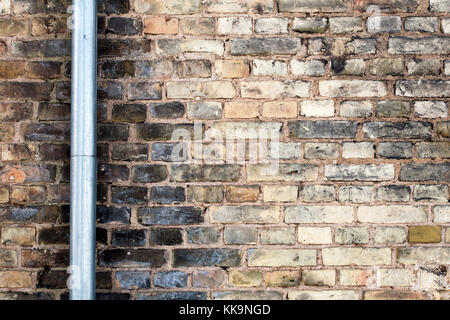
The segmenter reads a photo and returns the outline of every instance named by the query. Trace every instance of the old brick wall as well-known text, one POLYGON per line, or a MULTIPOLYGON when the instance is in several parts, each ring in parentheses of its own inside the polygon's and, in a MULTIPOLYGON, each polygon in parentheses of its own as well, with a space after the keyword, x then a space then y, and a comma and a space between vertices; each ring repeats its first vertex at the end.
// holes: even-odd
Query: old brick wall
MULTIPOLYGON (((450 179, 450 121, 448 111, 450 92, 450 0, 99 0, 98 211, 98 298, 111 299, 449 299, 450 213, 448 186, 450 179), (198 140, 175 142, 171 133, 181 129, 192 135, 213 128, 215 133, 235 133, 241 140, 257 138, 249 130, 270 129, 280 133, 278 172, 270 175, 265 160, 223 161, 234 154, 221 144, 194 136, 198 140), (188 158, 172 159, 172 151, 184 146, 188 158), (200 144, 207 152, 198 152, 200 144)), ((0 299, 67 299, 69 192, 70 67, 70 30, 67 25, 69 0, 0 0, 0 299)), ((274 145, 268 140, 266 159, 276 162, 274 145)))

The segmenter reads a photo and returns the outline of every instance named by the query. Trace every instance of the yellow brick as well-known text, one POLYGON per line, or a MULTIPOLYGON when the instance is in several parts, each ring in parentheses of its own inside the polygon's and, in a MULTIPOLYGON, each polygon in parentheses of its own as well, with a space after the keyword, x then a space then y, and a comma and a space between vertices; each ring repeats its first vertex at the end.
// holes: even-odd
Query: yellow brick
POLYGON ((236 203, 245 202, 254 202, 258 200, 259 194, 259 187, 257 186, 227 186, 226 191, 226 197, 228 201, 236 203))
POLYGON ((26 228, 22 227, 16 228, 12 227, 10 228, 2 228, 1 237, 1 243, 5 245, 35 245, 35 228, 26 228))
POLYGON ((335 270, 307 270, 303 272, 303 281, 305 285, 312 286, 334 286, 335 282, 336 274, 335 270))
POLYGON ((409 231, 408 242, 413 243, 439 243, 441 240, 441 227, 439 226, 410 226, 409 231))
POLYGON ((296 286, 300 284, 301 274, 299 271, 274 271, 272 272, 267 272, 265 276, 265 281, 267 286, 272 287, 291 287, 296 286))
POLYGON ((273 102, 267 102, 263 104, 263 116, 273 118, 294 118, 298 116, 297 102, 293 101, 275 101, 273 102))
POLYGON ((149 17, 144 20, 145 27, 144 29, 144 33, 149 34, 177 34, 178 32, 178 19, 174 18, 156 17, 149 17))
POLYGON ((298 187, 296 186, 275 186, 269 185, 271 186, 264 186, 264 202, 294 202, 297 200, 298 194, 298 187))
POLYGON ((242 60, 219 60, 215 62, 215 67, 217 75, 218 75, 224 78, 244 78, 248 77, 249 73, 249 68, 248 63, 242 60))
POLYGON ((0 203, 8 203, 9 201, 9 190, 6 188, 0 187, 0 203))
POLYGON ((259 106, 257 102, 251 102, 239 101, 237 102, 233 102, 225 103, 224 113, 226 118, 256 118, 259 114, 259 106))
POLYGON ((28 288, 32 286, 32 279, 31 274, 30 272, 22 271, 2 271, 4 272, 0 272, 0 288, 28 288))
POLYGON ((230 272, 229 280, 230 284, 230 285, 234 286, 243 287, 256 287, 261 285, 262 283, 262 276, 260 272, 256 271, 236 271, 234 270, 230 272))
MULTIPOLYGON (((450 243, 450 228, 447 228, 446 231, 446 236, 445 234, 446 241, 445 239, 446 243, 450 243)), ((450 276, 450 273, 449 274, 450 276)))

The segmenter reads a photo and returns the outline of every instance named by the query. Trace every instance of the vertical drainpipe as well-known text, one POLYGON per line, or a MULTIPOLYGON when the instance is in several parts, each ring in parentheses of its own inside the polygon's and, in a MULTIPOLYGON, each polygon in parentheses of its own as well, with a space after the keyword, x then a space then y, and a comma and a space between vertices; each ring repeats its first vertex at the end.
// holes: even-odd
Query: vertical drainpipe
POLYGON ((70 221, 70 262, 72 275, 71 277, 70 300, 95 300, 96 276, 95 272, 96 260, 95 248, 96 244, 96 175, 97 171, 96 156, 96 138, 97 82, 97 0, 73 0, 72 60, 71 107, 71 204, 70 221))

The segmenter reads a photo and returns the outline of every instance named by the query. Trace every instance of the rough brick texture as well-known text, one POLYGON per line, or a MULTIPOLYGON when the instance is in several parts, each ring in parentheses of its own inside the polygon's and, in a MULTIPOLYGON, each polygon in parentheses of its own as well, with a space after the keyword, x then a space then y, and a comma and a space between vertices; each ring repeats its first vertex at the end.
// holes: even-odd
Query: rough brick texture
MULTIPOLYGON (((448 299, 450 256, 450 126, 449 109, 450 87, 450 1, 446 0, 103 0, 99 2, 98 205, 97 220, 98 298, 107 299, 448 299), (264 130, 279 134, 280 145, 268 142, 259 147, 267 152, 253 161, 250 141, 260 138, 264 130), (216 139, 228 134, 247 150, 241 158, 216 139), (379 13, 366 12, 377 4, 379 13), (280 162, 274 173, 269 164, 280 162)), ((0 299, 61 299, 67 297, 70 164, 70 31, 66 23, 70 1, 0 0, 0 299)))

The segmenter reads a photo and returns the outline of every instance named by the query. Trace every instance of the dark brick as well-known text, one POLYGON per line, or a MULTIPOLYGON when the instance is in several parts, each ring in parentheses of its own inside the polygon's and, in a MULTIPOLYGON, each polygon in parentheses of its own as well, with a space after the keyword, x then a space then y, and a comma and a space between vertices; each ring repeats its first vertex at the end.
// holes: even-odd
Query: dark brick
POLYGON ((447 163, 435 164, 402 164, 400 172, 400 181, 437 181, 450 182, 450 164, 448 161, 447 163))
POLYGON ((50 293, 38 292, 33 293, 15 292, 3 292, 5 293, 0 293, 0 299, 3 300, 9 300, 28 301, 32 301, 51 300, 55 300, 55 298, 54 294, 50 293))
POLYGON ((116 204, 144 204, 148 202, 147 193, 147 188, 141 187, 112 187, 111 192, 112 202, 116 204))
POLYGON ((230 41, 231 49, 231 54, 237 56, 249 55, 250 56, 259 56, 286 55, 294 55, 298 53, 301 48, 301 38, 255 38, 247 39, 243 38, 241 39, 233 39, 230 41))
POLYGON ((178 102, 170 102, 172 103, 152 104, 150 106, 150 113, 153 118, 157 118, 174 119, 183 117, 185 113, 185 108, 183 104, 178 102))
POLYGON ((150 40, 146 40, 128 39, 124 40, 114 39, 100 39, 98 43, 98 54, 100 58, 109 57, 116 57, 127 56, 125 57, 134 56, 132 57, 138 56, 149 53, 151 52, 150 40))
POLYGON ((56 82, 55 85, 55 95, 57 100, 66 100, 66 101, 70 100, 71 96, 71 86, 70 82, 64 81, 66 82, 56 82))
POLYGON ((48 101, 50 98, 50 94, 53 88, 53 83, 43 82, 0 82, 0 94, 2 97, 2 99, 21 100, 27 100, 29 99, 35 101, 48 101))
POLYGON ((128 180, 129 176, 129 169, 126 165, 106 164, 99 164, 98 167, 98 180, 101 182, 123 182, 128 180))
POLYGON ((112 276, 111 272, 97 272, 96 275, 96 285, 97 289, 111 289, 112 287, 112 276))
POLYGON ((106 162, 110 160, 109 153, 109 145, 105 143, 99 143, 98 142, 96 151, 97 153, 97 160, 99 161, 106 162))
POLYGON ((42 121, 61 121, 70 120, 71 112, 71 108, 70 104, 62 103, 40 103, 38 109, 38 119, 42 121))
POLYGON ((211 62, 208 60, 184 60, 186 61, 181 61, 176 64, 177 73, 179 77, 184 78, 206 78, 211 77, 212 72, 211 69, 211 62))
POLYGON ((131 209, 128 207, 122 207, 116 208, 118 207, 97 206, 97 222, 100 223, 112 223, 116 222, 121 223, 128 224, 130 223, 131 209))
POLYGON ((127 290, 147 289, 151 287, 150 272, 134 271, 122 271, 120 272, 116 272, 116 277, 119 288, 127 290))
POLYGON ((195 300, 206 300, 207 298, 207 293, 205 292, 197 292, 184 291, 180 292, 165 292, 145 293, 139 294, 136 299, 139 300, 184 300, 188 301, 195 300))
POLYGON ((187 287, 188 278, 187 274, 181 271, 162 271, 157 273, 156 272, 154 279, 154 284, 156 287, 165 288, 183 288, 187 287))
POLYGON ((125 267, 134 268, 132 267, 140 268, 147 267, 154 268, 158 268, 162 266, 166 263, 165 252, 164 250, 152 249, 138 249, 134 250, 116 249, 109 249, 107 250, 103 250, 98 253, 98 257, 99 265, 103 267, 125 267))
POLYGON ((53 165, 26 165, 16 166, 4 165, 0 164, 0 183, 6 184, 13 183, 21 183, 44 182, 53 182, 55 179, 56 171, 56 167, 53 165))
POLYGON ((27 63, 26 68, 27 78, 34 79, 43 79, 41 80, 54 79, 59 78, 61 73, 61 67, 62 63, 54 61, 38 61, 32 62, 27 63))
POLYGON ((45 123, 30 123, 24 127, 23 134, 25 139, 29 141, 55 141, 59 142, 68 141, 70 136, 70 125, 58 123, 59 124, 45 123))
POLYGON ((130 10, 130 4, 129 0, 98 0, 98 12, 101 13, 109 15, 112 14, 121 14, 128 13, 130 10))
POLYGON ((363 128, 366 137, 371 138, 396 138, 429 139, 431 138, 432 130, 432 124, 428 122, 414 122, 370 122, 364 123, 363 128))
POLYGON ((33 112, 33 107, 32 103, 0 103, 0 121, 5 122, 19 122, 19 121, 31 119, 33 112))
POLYGON ((114 60, 112 61, 105 61, 101 64, 100 68, 101 72, 103 78, 112 79, 118 79, 128 77, 133 77, 135 74, 135 62, 133 61, 122 60, 118 61, 114 60))
POLYGON ((202 223, 204 220, 203 209, 194 207, 149 207, 147 208, 142 208, 138 209, 138 219, 141 224, 146 225, 185 225, 202 223))
POLYGON ((294 121, 288 123, 289 131, 290 136, 296 138, 315 138, 328 139, 351 138, 355 138, 358 126, 357 122, 347 121, 321 120, 317 121, 294 121))
POLYGON ((173 73, 174 69, 172 61, 168 60, 152 60, 148 61, 137 61, 137 72, 138 78, 144 78, 148 79, 155 78, 153 79, 160 78, 169 78, 173 73))
POLYGON ((68 184, 57 184, 55 185, 49 185, 47 188, 47 199, 49 203, 69 203, 70 201, 70 185, 68 184))
POLYGON ((173 267, 210 267, 214 266, 219 267, 236 267, 240 266, 241 262, 241 251, 237 249, 228 249, 216 248, 212 249, 173 249, 173 267))
POLYGON ((410 103, 406 101, 382 101, 377 103, 376 110, 376 116, 380 118, 390 118, 405 117, 405 118, 409 117, 411 112, 410 107, 410 103))
POLYGON ((135 123, 140 122, 145 122, 147 115, 147 106, 144 104, 118 104, 113 106, 112 115, 112 121, 119 122, 131 122, 135 123))
POLYGON ((188 182, 210 182, 208 181, 227 182, 238 181, 240 177, 240 173, 241 167, 238 165, 173 165, 171 175, 171 181, 188 182))
POLYGON ((109 32, 120 35, 135 35, 141 33, 143 28, 142 23, 139 19, 134 18, 118 17, 111 17, 108 22, 106 31, 109 32))
POLYGON ((69 275, 66 271, 53 271, 49 269, 48 269, 38 273, 37 284, 37 288, 56 289, 63 289, 67 288, 67 282, 69 275))
POLYGON ((129 134, 129 129, 128 125, 124 124, 123 124, 102 123, 98 125, 98 140, 101 141, 117 141, 121 140, 124 141, 128 140, 129 134))
POLYGON ((395 185, 385 185, 387 186, 382 186, 377 189, 376 194, 377 200, 381 201, 392 202, 408 202, 410 199, 411 189, 409 186, 395 185))
POLYGON ((122 161, 146 161, 148 158, 148 145, 144 144, 114 144, 112 147, 112 159, 122 161))
POLYGON ((130 83, 128 87, 128 98, 130 101, 139 100, 162 100, 162 87, 160 83, 154 83, 140 82, 138 83, 130 83))
POLYGON ((96 300, 100 300, 113 301, 117 300, 118 301, 126 300, 130 300, 131 297, 129 293, 96 293, 96 300))
POLYGON ((105 184, 97 184, 97 202, 104 203, 106 203, 108 198, 108 186, 105 184))
POLYGON ((55 227, 53 228, 48 228, 40 229, 38 232, 39 244, 55 245, 68 244, 69 244, 70 236, 69 228, 67 227, 55 227))
POLYGON ((142 165, 140 166, 136 166, 133 171, 133 175, 132 180, 138 183, 148 183, 161 182, 168 178, 168 171, 166 166, 160 165, 142 165))
POLYGON ((138 139, 146 140, 151 141, 168 141, 174 139, 179 139, 180 136, 172 137, 173 132, 177 130, 185 130, 190 133, 191 137, 193 136, 194 128, 194 124, 178 124, 156 123, 145 123, 141 124, 136 124, 136 135, 138 139))
POLYGON ((30 58, 54 57, 67 56, 71 55, 71 40, 55 39, 50 40, 43 40, 21 41, 17 41, 13 42, 12 49, 12 55, 14 56, 30 58))
POLYGON ((185 191, 183 187, 170 187, 162 186, 160 187, 152 187, 150 194, 150 201, 155 203, 162 204, 180 203, 185 202, 185 191))
POLYGON ((152 160, 157 161, 171 162, 174 161, 186 161, 188 158, 188 146, 184 143, 152 143, 152 160))
POLYGON ((55 206, 45 206, 33 207, 27 206, 29 207, 0 207, 0 222, 12 222, 21 224, 22 223, 56 223, 56 222, 60 215, 60 209, 55 206))
POLYGON ((15 0, 14 7, 14 11, 21 14, 26 13, 30 14, 43 13, 47 14, 54 13, 59 13, 63 14, 67 13, 67 9, 73 2, 69 0, 15 0))
POLYGON ((395 159, 407 159, 413 157, 413 144, 410 142, 381 142, 378 146, 378 156, 382 158, 395 159))
POLYGON ((183 242, 183 236, 182 231, 181 229, 163 228, 156 228, 150 230, 150 243, 153 245, 175 245, 182 244, 183 242))
POLYGON ((107 245, 107 230, 102 228, 96 228, 96 240, 97 244, 100 244, 107 245))
POLYGON ((132 247, 145 246, 146 242, 146 230, 132 230, 126 229, 128 230, 116 230, 112 231, 112 236, 111 243, 113 246, 132 247))
POLYGON ((32 20, 32 32, 31 30, 33 36, 39 36, 66 33, 68 28, 67 23, 67 17, 58 17, 51 15, 41 17, 34 17, 32 20))
POLYGON ((198 228, 191 228, 187 229, 187 234, 189 243, 194 244, 207 244, 216 243, 219 241, 219 237, 220 235, 218 229, 212 228, 200 227, 198 228))
POLYGON ((69 250, 53 251, 48 250, 44 249, 33 249, 31 250, 22 250, 22 266, 29 268, 39 268, 47 266, 50 267, 67 267, 69 264, 69 250))
POLYGON ((119 82, 99 82, 98 85, 97 95, 99 100, 112 99, 122 99, 123 95, 123 88, 121 83, 119 82))

